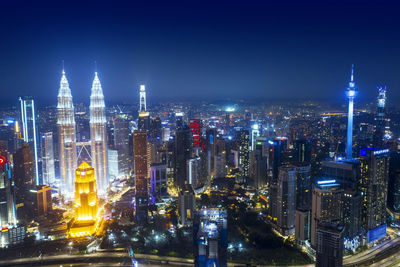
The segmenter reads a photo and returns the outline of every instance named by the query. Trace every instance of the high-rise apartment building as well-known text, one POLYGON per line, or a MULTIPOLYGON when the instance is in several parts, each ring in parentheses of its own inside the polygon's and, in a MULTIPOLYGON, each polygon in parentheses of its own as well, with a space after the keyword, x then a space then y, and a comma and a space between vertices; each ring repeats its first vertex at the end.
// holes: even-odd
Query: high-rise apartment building
MULTIPOLYGON (((360 153, 360 173, 359 186, 358 190, 361 195, 361 201, 362 205, 361 209, 362 227, 367 234, 367 240, 369 235, 382 226, 386 227, 386 213, 388 189, 389 169, 389 149, 380 149, 372 148, 370 149, 363 149, 360 153)), ((376 240, 369 239, 371 242, 376 240)), ((381 238, 385 235, 378 237, 381 238)))
POLYGON ((125 114, 120 114, 115 117, 113 121, 114 131, 114 147, 118 152, 118 170, 121 175, 125 175, 129 174, 133 165, 133 160, 130 154, 129 147, 129 140, 130 136, 129 121, 125 114))

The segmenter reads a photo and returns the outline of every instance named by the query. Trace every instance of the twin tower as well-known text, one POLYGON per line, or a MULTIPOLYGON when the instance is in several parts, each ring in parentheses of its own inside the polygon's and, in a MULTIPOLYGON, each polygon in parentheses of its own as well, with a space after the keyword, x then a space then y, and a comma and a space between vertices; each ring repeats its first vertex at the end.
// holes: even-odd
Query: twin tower
MULTIPOLYGON (((74 114, 74 109, 70 87, 63 69, 58 95, 57 114, 57 119, 59 146, 59 155, 61 182, 61 192, 65 195, 73 196, 74 188, 75 171, 77 167, 76 128, 74 114)), ((92 165, 94 169, 97 182, 97 190, 99 194, 104 194, 108 185, 108 163, 107 150, 106 127, 105 105, 103 91, 96 71, 95 76, 92 84, 90 100, 90 129, 92 165)))

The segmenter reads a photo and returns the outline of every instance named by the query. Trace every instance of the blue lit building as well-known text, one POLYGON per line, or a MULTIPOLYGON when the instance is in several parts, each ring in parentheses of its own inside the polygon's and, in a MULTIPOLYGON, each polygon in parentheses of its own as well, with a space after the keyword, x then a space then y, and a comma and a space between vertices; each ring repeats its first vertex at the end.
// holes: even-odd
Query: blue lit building
POLYGON ((219 209, 200 209, 196 215, 193 225, 194 255, 195 267, 207 267, 211 266, 220 267, 227 266, 227 244, 228 240, 227 235, 228 235, 227 222, 227 211, 219 209))

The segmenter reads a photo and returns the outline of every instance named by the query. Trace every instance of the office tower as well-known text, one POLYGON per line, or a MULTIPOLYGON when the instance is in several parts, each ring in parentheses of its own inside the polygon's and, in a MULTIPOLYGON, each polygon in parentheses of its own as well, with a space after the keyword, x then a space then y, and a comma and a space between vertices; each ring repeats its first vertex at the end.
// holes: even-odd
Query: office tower
POLYGON ((354 99, 357 93, 357 90, 356 85, 354 81, 354 65, 352 65, 351 75, 351 79, 350 80, 349 85, 346 91, 346 95, 349 100, 348 113, 347 135, 346 153, 346 157, 347 159, 351 159, 353 158, 352 154, 353 132, 353 113, 354 99))
POLYGON ((178 130, 182 129, 185 125, 183 117, 184 117, 184 113, 182 112, 176 112, 175 114, 175 118, 176 130, 178 130))
POLYGON ((175 178, 175 183, 178 188, 183 188, 183 186, 187 181, 187 166, 186 168, 187 160, 192 157, 192 133, 189 127, 186 126, 176 131, 175 136, 174 164, 175 178))
POLYGON ((264 144, 267 143, 261 139, 258 138, 254 146, 254 150, 250 153, 250 176, 253 180, 255 189, 259 189, 258 190, 262 188, 266 185, 267 181, 267 161, 268 159, 266 153, 266 148, 264 144))
POLYGON ((249 131, 244 129, 243 129, 239 131, 239 166, 241 173, 243 181, 243 182, 247 182, 248 178, 249 178, 250 158, 249 152, 250 144, 250 140, 249 131))
POLYGON ((357 190, 359 178, 359 161, 354 159, 346 160, 328 161, 322 161, 321 165, 323 177, 335 180, 343 189, 349 188, 353 190, 357 190))
POLYGON ((147 131, 134 131, 134 160, 135 182, 135 213, 138 224, 144 224, 147 222, 148 210, 149 197, 148 180, 148 169, 149 165, 148 161, 147 144, 147 131))
POLYGON ((278 184, 277 205, 277 224, 279 231, 282 235, 286 236, 290 235, 294 233, 295 222, 296 194, 296 178, 297 172, 296 167, 289 165, 284 165, 279 168, 279 175, 277 183, 278 184))
POLYGON ((226 153, 224 150, 224 153, 220 153, 215 156, 214 159, 215 178, 225 178, 226 176, 226 153))
POLYGON ((129 174, 131 169, 133 166, 132 158, 130 154, 129 145, 130 132, 129 125, 129 121, 125 114, 120 114, 115 117, 113 121, 114 129, 114 147, 118 152, 118 170, 121 175, 125 175, 129 174))
POLYGON ((270 145, 269 154, 269 165, 272 166, 272 180, 274 181, 278 180, 279 168, 284 162, 283 156, 283 152, 286 150, 287 144, 287 138, 285 137, 278 137, 273 140, 274 141, 269 142, 271 146, 270 145))
POLYGON ((192 132, 193 143, 193 147, 195 148, 203 146, 202 145, 201 141, 201 137, 202 125, 201 120, 197 119, 194 119, 190 120, 190 128, 192 132))
POLYGON ((151 119, 150 136, 150 142, 159 144, 162 143, 162 125, 161 118, 158 116, 156 116, 152 121, 151 119))
POLYGON ((259 126, 258 124, 254 124, 253 126, 252 124, 251 133, 251 146, 250 150, 253 151, 255 148, 257 136, 258 138, 260 134, 259 126))
POLYGON ((150 165, 150 190, 151 194, 155 200, 156 199, 168 195, 167 188, 167 168, 166 164, 162 163, 155 163, 150 165))
POLYGON ((34 184, 34 163, 33 150, 28 144, 24 144, 21 148, 17 150, 13 157, 14 163, 14 175, 16 199, 17 215, 18 219, 25 217, 24 206, 27 201, 27 192, 34 184))
POLYGON ((188 184, 185 184, 182 189, 178 192, 178 200, 179 216, 180 224, 184 226, 188 226, 192 224, 195 210, 195 194, 192 186, 188 184))
POLYGON ((199 157, 195 157, 197 158, 188 159, 187 162, 187 174, 188 178, 187 183, 193 186, 193 188, 197 188, 201 183, 202 169, 201 158, 199 157))
POLYGON ((362 226, 365 232, 367 232, 367 242, 372 242, 385 236, 376 236, 377 228, 381 234, 382 232, 379 230, 381 226, 385 228, 385 235, 386 233, 386 211, 388 186, 389 164, 389 149, 369 148, 360 151, 360 173, 359 186, 358 190, 362 197, 362 210, 361 208, 362 216, 362 226), (373 235, 375 238, 368 238, 373 235))
POLYGON ((389 216, 389 220, 392 226, 400 227, 400 152, 393 152, 390 154, 389 173, 388 196, 388 202, 387 200, 388 205, 387 209, 389 216))
POLYGON ((295 163, 294 166, 295 166, 297 171, 296 190, 296 208, 299 209, 306 209, 311 210, 312 196, 311 172, 311 165, 305 162, 301 163, 295 163))
POLYGON ((387 118, 386 117, 386 99, 387 101, 386 94, 386 87, 378 87, 377 108, 375 119, 375 125, 373 141, 374 141, 374 146, 381 147, 383 144, 384 139, 389 139, 391 135, 389 123, 389 119, 387 118))
POLYGON ((196 267, 221 266, 227 266, 227 252, 228 240, 227 217, 227 211, 219 209, 209 209, 202 209, 197 212, 193 224, 194 252, 194 262, 196 267))
POLYGON ((43 184, 48 185, 53 185, 56 183, 55 174, 54 157, 53 138, 53 134, 52 132, 48 132, 43 134, 42 139, 42 166, 43 184))
POLYGON ((108 178, 108 155, 107 150, 106 127, 105 105, 104 101, 104 97, 100 81, 98 77, 97 72, 95 72, 95 76, 92 84, 90 100, 90 133, 91 141, 92 163, 95 173, 98 189, 98 194, 104 194, 106 191, 109 183, 108 178))
POLYGON ((33 151, 34 169, 34 181, 36 185, 42 184, 39 176, 38 159, 38 149, 39 145, 38 140, 38 134, 36 122, 35 105, 34 101, 32 97, 25 97, 19 98, 21 109, 21 117, 23 133, 23 139, 25 143, 29 143, 33 151))
POLYGON ((298 244, 303 245, 304 245, 305 241, 310 239, 310 233, 311 221, 310 217, 311 213, 310 210, 306 209, 296 209, 295 214, 295 239, 298 244))
POLYGON ((146 96, 145 85, 140 85, 140 96, 138 124, 138 129, 141 131, 148 131, 150 128, 150 117, 149 112, 147 112, 146 100, 146 96))
POLYGON ((37 212, 38 216, 43 216, 47 215, 48 212, 52 210, 52 191, 51 193, 52 188, 51 187, 47 185, 43 185, 37 191, 37 212))
POLYGON ((14 245, 23 242, 25 237, 26 227, 17 225, 17 221, 15 207, 15 196, 13 178, 12 173, 12 168, 10 163, 6 157, 0 156, 0 230, 0 249, 9 245, 14 245))
POLYGON ((59 144, 59 158, 61 182, 61 192, 68 195, 72 194, 73 190, 74 172, 77 166, 76 143, 74 109, 71 92, 64 70, 63 69, 58 96, 57 113, 58 138, 59 144))
POLYGON ((75 172, 76 177, 75 179, 74 200, 75 211, 74 220, 71 227, 69 231, 69 236, 74 237, 79 237, 91 235, 95 233, 97 227, 98 219, 98 208, 97 187, 96 183, 95 170, 89 165, 85 162, 82 162, 75 172))
POLYGON ((335 223, 320 223, 317 228, 316 261, 316 267, 339 267, 343 266, 343 247, 344 239, 343 241, 344 228, 342 225, 335 223))
POLYGON ((294 148, 294 161, 296 162, 307 163, 311 163, 312 145, 310 140, 308 139, 299 139, 295 141, 294 148))
POLYGON ((119 156, 118 155, 118 150, 113 149, 109 149, 107 150, 108 166, 108 172, 110 177, 114 178, 114 179, 119 177, 118 160, 119 156))
POLYGON ((317 181, 317 183, 313 189, 312 201, 311 222, 311 245, 316 248, 317 234, 317 224, 325 222, 340 222, 341 218, 342 196, 343 191, 337 183, 333 180, 321 180, 323 179, 317 181))

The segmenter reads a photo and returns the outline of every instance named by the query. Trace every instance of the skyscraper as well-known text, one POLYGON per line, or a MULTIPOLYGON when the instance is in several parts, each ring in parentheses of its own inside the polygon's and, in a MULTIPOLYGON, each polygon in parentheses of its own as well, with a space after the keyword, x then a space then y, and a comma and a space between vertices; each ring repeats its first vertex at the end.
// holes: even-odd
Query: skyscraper
POLYGON ((105 105, 104 101, 104 97, 100 81, 98 77, 97 72, 95 72, 95 76, 92 84, 90 100, 90 132, 91 140, 92 160, 92 164, 95 171, 95 176, 97 181, 97 185, 99 194, 104 194, 107 189, 108 185, 108 155, 107 150, 106 127, 105 105))
POLYGON ((43 184, 48 185, 52 185, 56 182, 55 179, 54 153, 53 144, 53 134, 52 132, 48 132, 43 134, 42 139, 42 166, 43 184))
POLYGON ((188 182, 187 179, 187 160, 191 159, 192 153, 192 133, 189 127, 186 126, 181 129, 176 131, 175 136, 175 143, 174 160, 175 182, 178 188, 183 188, 184 184, 188 182))
POLYGON ((343 266, 343 247, 344 241, 343 237, 344 231, 344 227, 337 223, 320 223, 317 228, 316 261, 316 267, 339 267, 343 266))
MULTIPOLYGON (((368 242, 376 241, 369 238, 368 237, 375 232, 375 229, 380 229, 381 226, 385 228, 385 234, 386 232, 386 212, 388 188, 389 164, 389 149, 378 149, 372 148, 370 149, 365 149, 360 151, 360 173, 359 186, 358 190, 361 195, 361 219, 362 219, 361 223, 362 227, 367 234, 367 237, 368 242)), ((383 235, 376 238, 379 239, 385 236, 383 235)))
POLYGON ((91 235, 95 232, 96 228, 96 223, 98 220, 98 209, 97 188, 96 183, 95 172, 93 168, 84 161, 83 161, 81 165, 76 169, 75 173, 76 175, 74 192, 75 196, 74 200, 75 212, 74 221, 69 231, 69 235, 73 237, 79 237, 91 235))
POLYGON ((239 165, 241 172, 242 178, 244 182, 248 182, 247 181, 249 177, 250 161, 249 148, 250 150, 250 140, 249 131, 244 129, 243 129, 239 131, 239 165))
POLYGON ((19 99, 21 108, 21 117, 23 133, 23 139, 25 143, 29 143, 33 151, 34 169, 34 176, 35 176, 34 180, 36 185, 42 184, 41 183, 39 175, 38 160, 38 144, 39 146, 38 138, 38 134, 36 122, 35 107, 34 101, 32 97, 24 97, 19 99))
POLYGON ((388 205, 387 210, 390 217, 390 221, 393 226, 400 227, 400 152, 392 152, 390 156, 389 173, 388 197, 388 205))
POLYGON ((280 233, 286 236, 290 235, 294 233, 295 221, 296 197, 296 180, 297 172, 296 167, 289 165, 284 165, 279 168, 279 175, 277 183, 278 184, 277 205, 277 225, 280 233))
POLYGON ((323 223, 340 222, 341 218, 342 196, 343 191, 337 183, 333 180, 329 180, 321 179, 323 180, 318 180, 316 184, 313 189, 312 201, 311 228, 311 244, 314 248, 316 246, 317 238, 317 227, 319 223, 323 223))
POLYGON ((386 87, 378 87, 377 108, 375 119, 374 140, 374 145, 380 147, 383 145, 383 140, 390 137, 390 128, 388 122, 388 120, 385 115, 386 111, 386 87))
POLYGON ((123 175, 129 174, 130 171, 133 165, 132 162, 132 158, 129 151, 129 136, 130 138, 129 122, 125 114, 120 114, 115 117, 113 122, 114 126, 114 147, 118 152, 118 165, 119 173, 123 175))
POLYGON ((148 180, 148 171, 149 165, 148 161, 147 144, 147 131, 134 131, 134 160, 135 182, 135 213, 138 224, 142 224, 146 223, 147 219, 148 211, 149 195, 148 180))
POLYGON ((138 125, 138 129, 142 131, 149 131, 150 127, 150 117, 149 112, 147 112, 146 96, 145 85, 140 85, 140 95, 139 112, 138 125))
POLYGON ((15 207, 15 197, 13 177, 11 164, 6 157, 0 156, 0 230, 0 249, 8 245, 23 242, 25 236, 26 228, 25 226, 17 226, 17 221, 15 207))
POLYGON ((59 149, 60 175, 61 173, 61 189, 64 194, 71 194, 73 190, 74 172, 77 166, 76 145, 76 135, 75 128, 74 107, 71 92, 64 70, 63 70, 59 88, 57 110, 57 118, 59 149))
POLYGON ((347 137, 346 154, 346 158, 348 159, 352 159, 352 155, 353 131, 353 113, 354 99, 357 93, 357 90, 356 85, 354 81, 354 65, 352 65, 351 75, 351 79, 350 80, 349 85, 346 91, 346 95, 349 100, 348 113, 347 137))

